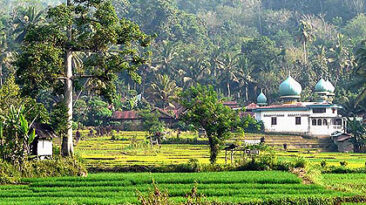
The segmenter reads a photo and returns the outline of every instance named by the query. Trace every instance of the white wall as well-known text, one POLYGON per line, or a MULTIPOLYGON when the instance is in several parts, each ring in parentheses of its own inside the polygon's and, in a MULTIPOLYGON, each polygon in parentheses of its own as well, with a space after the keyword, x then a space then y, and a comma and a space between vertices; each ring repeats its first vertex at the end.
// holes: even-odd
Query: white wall
POLYGON ((52 157, 52 141, 46 140, 39 140, 37 146, 38 155, 51 155, 52 157))
POLYGON ((329 136, 336 131, 343 131, 343 126, 336 126, 329 122, 332 120, 329 118, 334 118, 339 117, 337 111, 333 113, 332 108, 327 108, 325 113, 313 113, 312 109, 305 111, 298 111, 294 110, 290 111, 263 111, 255 113, 255 118, 259 121, 263 121, 265 129, 265 132, 284 133, 289 133, 306 135, 317 136, 325 135, 329 136), (323 121, 321 126, 315 125, 317 126, 312 126, 312 118, 327 119, 328 121, 328 125, 323 125, 323 121), (277 125, 272 125, 272 117, 277 117, 277 125), (296 125, 296 117, 301 117, 301 125, 296 125))
POLYGON ((266 112, 262 112, 258 115, 260 120, 262 120, 264 124, 266 133, 267 132, 289 133, 295 133, 304 134, 308 132, 308 130, 309 124, 307 115, 309 115, 309 111, 268 111, 266 112), (277 125, 272 125, 272 117, 276 117, 277 119, 277 125), (300 125, 296 125, 296 117, 301 117, 301 123, 300 125))

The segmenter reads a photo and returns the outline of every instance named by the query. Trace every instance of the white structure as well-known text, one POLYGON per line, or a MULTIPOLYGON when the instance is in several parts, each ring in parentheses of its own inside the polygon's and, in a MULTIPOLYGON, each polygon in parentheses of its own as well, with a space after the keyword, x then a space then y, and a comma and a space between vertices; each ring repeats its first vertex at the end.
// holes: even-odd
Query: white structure
POLYGON ((35 128, 36 136, 34 140, 31 144, 31 147, 32 155, 34 155, 38 157, 36 158, 43 159, 51 158, 53 154, 53 146, 52 139, 56 137, 57 137, 52 129, 49 125, 45 124, 43 124, 35 123, 31 125, 34 130, 35 128))
POLYGON ((37 155, 41 157, 52 156, 52 153, 53 149, 52 151, 53 146, 52 144, 52 140, 46 139, 39 139, 37 143, 37 155))
POLYGON ((298 102, 302 90, 301 85, 290 76, 280 85, 279 91, 284 103, 267 106, 267 99, 262 92, 257 99, 257 108, 253 109, 256 120, 263 121, 265 132, 289 134, 295 134, 311 136, 328 136, 337 131, 344 132, 346 124, 344 118, 338 114, 339 106, 331 103, 334 95, 334 86, 328 81, 321 79, 317 84, 315 88, 315 93, 317 94, 318 98, 317 102, 298 102))

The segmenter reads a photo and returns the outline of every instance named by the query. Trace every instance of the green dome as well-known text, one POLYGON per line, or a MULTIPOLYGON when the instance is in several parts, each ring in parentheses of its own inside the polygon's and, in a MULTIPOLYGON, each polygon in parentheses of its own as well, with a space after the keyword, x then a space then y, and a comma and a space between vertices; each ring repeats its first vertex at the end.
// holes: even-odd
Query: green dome
POLYGON ((257 104, 259 105, 263 105, 267 104, 267 98, 263 93, 262 91, 257 98, 257 104))
POLYGON ((329 85, 322 77, 322 80, 321 78, 317 84, 316 84, 315 88, 315 92, 329 92, 329 85))
POLYGON ((285 80, 285 81, 280 84, 279 88, 279 92, 282 97, 286 96, 299 97, 302 91, 302 88, 300 84, 290 76, 285 80))
POLYGON ((334 93, 335 89, 335 88, 332 83, 328 80, 326 82, 327 84, 328 92, 333 93, 334 93))

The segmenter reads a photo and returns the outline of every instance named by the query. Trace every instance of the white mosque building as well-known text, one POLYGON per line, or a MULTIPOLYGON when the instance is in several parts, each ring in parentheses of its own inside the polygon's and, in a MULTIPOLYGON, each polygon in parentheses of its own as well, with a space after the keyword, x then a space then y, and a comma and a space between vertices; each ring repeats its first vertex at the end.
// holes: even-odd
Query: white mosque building
POLYGON ((329 136, 338 131, 340 132, 344 132, 346 124, 345 119, 337 112, 341 107, 332 103, 335 88, 330 81, 322 79, 317 83, 314 90, 318 100, 315 102, 301 102, 299 101, 302 90, 301 85, 296 80, 289 76, 285 81, 280 84, 279 91, 283 102, 280 104, 267 105, 267 97, 261 92, 257 99, 257 106, 252 110, 257 121, 263 121, 265 132, 269 133, 296 134, 310 136, 329 136))

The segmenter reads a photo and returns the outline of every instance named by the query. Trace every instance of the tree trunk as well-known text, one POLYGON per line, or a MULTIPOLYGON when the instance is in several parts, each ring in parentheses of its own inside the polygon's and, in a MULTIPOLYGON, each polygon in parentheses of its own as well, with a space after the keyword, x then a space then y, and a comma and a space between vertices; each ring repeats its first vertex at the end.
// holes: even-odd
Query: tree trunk
POLYGON ((303 42, 304 58, 304 62, 306 66, 307 63, 307 54, 306 45, 306 41, 303 42))
POLYGON ((2 63, 0 61, 0 87, 2 87, 3 83, 3 74, 2 69, 3 71, 2 67, 2 63))
MULTIPOLYGON (((65 81, 64 96, 65 104, 68 110, 68 117, 67 121, 68 123, 67 134, 67 138, 66 142, 63 139, 63 143, 65 143, 67 143, 62 145, 62 155, 65 156, 72 156, 73 154, 73 138, 72 127, 73 101, 73 86, 72 79, 73 75, 72 70, 72 52, 73 51, 70 50, 66 51, 65 68, 65 73, 66 77, 65 81)), ((67 32, 68 40, 71 41, 72 35, 72 27, 70 24, 67 29, 67 32)), ((71 6, 71 0, 67 0, 67 6, 71 6)))
POLYGON ((228 81, 227 84, 227 97, 231 97, 230 83, 228 81))
POLYGON ((208 135, 209 142, 210 146, 210 162, 211 164, 215 164, 217 160, 217 158, 219 151, 219 145, 216 143, 214 141, 212 136, 208 135))
POLYGON ((245 98, 247 103, 249 100, 249 93, 248 95, 249 89, 248 88, 249 84, 246 84, 245 89, 245 98))
MULTIPOLYGON (((73 101, 72 96, 73 98, 73 87, 72 78, 73 74, 72 73, 72 54, 69 50, 66 55, 65 72, 66 76, 65 85, 65 91, 64 95, 65 99, 65 104, 68 110, 68 120, 67 118, 68 123, 67 134, 67 138, 66 145, 62 145, 62 152, 63 156, 72 156, 73 154, 73 134, 72 125, 73 105, 73 101)), ((65 143, 65 140, 63 140, 63 143, 65 143)))

